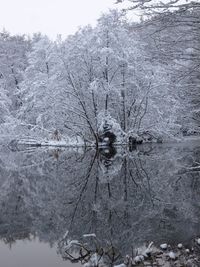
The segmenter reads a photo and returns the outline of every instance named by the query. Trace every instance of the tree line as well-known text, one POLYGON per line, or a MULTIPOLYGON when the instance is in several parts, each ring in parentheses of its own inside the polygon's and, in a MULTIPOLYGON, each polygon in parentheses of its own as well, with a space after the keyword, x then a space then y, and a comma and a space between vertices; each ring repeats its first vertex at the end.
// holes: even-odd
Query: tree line
POLYGON ((13 133, 30 135, 33 133, 47 137, 53 136, 55 132, 62 137, 69 136, 79 136, 88 142, 100 140, 105 131, 113 131, 120 141, 128 136, 140 136, 145 140, 149 140, 161 138, 166 139, 177 136, 199 134, 200 130, 200 89, 199 85, 200 53, 199 49, 200 33, 200 27, 199 20, 200 8, 198 3, 189 1, 188 5, 181 4, 177 1, 169 1, 161 6, 154 6, 154 1, 132 1, 134 6, 130 5, 129 11, 138 7, 143 14, 140 22, 130 22, 123 12, 113 10, 101 16, 95 27, 87 26, 80 29, 74 34, 63 40, 60 36, 54 41, 39 33, 32 36, 13 36, 4 30, 0 34, 0 119, 1 127, 0 134, 5 134, 13 133))

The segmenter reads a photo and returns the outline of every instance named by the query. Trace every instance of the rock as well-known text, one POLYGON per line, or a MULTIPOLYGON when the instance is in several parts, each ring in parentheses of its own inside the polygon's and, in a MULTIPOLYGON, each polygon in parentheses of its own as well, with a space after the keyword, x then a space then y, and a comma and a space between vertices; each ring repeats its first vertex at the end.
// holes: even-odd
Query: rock
POLYGON ((180 243, 176 246, 180 249, 184 248, 182 247, 184 246, 180 243))
POLYGON ((168 255, 170 259, 175 260, 176 260, 177 256, 176 255, 172 250, 171 253, 170 251, 168 255))
POLYGON ((160 248, 164 250, 166 250, 168 246, 166 243, 164 243, 160 245, 160 248))
POLYGON ((200 244, 200 238, 197 238, 196 241, 199 246, 200 244))
POLYGON ((140 263, 144 261, 144 256, 143 255, 139 255, 135 257, 134 260, 135 263, 140 263))

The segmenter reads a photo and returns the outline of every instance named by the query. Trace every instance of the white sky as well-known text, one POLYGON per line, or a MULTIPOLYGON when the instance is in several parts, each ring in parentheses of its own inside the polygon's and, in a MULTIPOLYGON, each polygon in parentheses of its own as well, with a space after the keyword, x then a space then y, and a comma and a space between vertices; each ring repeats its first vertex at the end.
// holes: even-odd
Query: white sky
POLYGON ((64 37, 75 32, 79 26, 83 26, 89 24, 94 25, 96 20, 101 14, 101 13, 106 11, 110 8, 116 8, 115 0, 0 0, 0 30, 5 29, 13 34, 22 33, 31 34, 35 32, 41 32, 53 38, 60 34, 64 37))

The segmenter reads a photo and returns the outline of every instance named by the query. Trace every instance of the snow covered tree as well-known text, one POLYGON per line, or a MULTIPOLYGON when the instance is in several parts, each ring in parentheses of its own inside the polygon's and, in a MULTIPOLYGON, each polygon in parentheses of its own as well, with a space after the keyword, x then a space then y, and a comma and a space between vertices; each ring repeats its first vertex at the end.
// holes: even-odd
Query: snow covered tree
POLYGON ((26 54, 29 50, 30 44, 29 39, 24 36, 12 36, 4 30, 0 34, 0 73, 1 77, 4 81, 4 86, 8 93, 8 95, 12 102, 11 108, 13 112, 13 115, 16 115, 16 111, 19 107, 21 102, 18 96, 19 90, 19 85, 23 78, 23 73, 27 65, 27 61, 26 54))
POLYGON ((73 125, 75 117, 77 126, 85 121, 92 134, 99 135, 99 127, 103 118, 105 124, 108 117, 115 119, 121 126, 124 131, 129 131, 132 127, 133 116, 138 117, 133 120, 139 121, 144 106, 140 103, 149 89, 148 83, 152 73, 150 66, 145 67, 145 53, 140 47, 139 40, 133 33, 131 34, 128 24, 122 15, 116 11, 112 11, 111 13, 103 15, 99 20, 97 26, 93 29, 90 27, 83 28, 73 36, 67 39, 61 52, 61 56, 68 86, 69 94, 72 101, 69 106, 71 117, 70 121, 73 125), (80 122, 76 121, 78 117, 80 122))
POLYGON ((56 44, 51 42, 47 37, 40 37, 39 40, 35 41, 31 51, 28 55, 28 61, 29 65, 26 70, 24 74, 24 81, 20 84, 21 88, 20 92, 20 96, 22 100, 22 105, 19 114, 19 118, 23 120, 28 124, 32 124, 34 126, 38 126, 40 129, 52 131, 59 130, 59 131, 63 129, 64 120, 63 117, 64 110, 61 101, 63 97, 61 87, 60 89, 58 80, 59 74, 59 62, 57 54, 56 44))
POLYGON ((200 58, 199 47, 200 29, 199 25, 200 1, 184 1, 176 0, 158 1, 150 0, 145 1, 141 0, 131 1, 133 0, 125 1, 117 1, 118 3, 127 2, 131 3, 127 10, 139 10, 139 13, 145 20, 137 26, 142 30, 142 35, 146 37, 148 44, 153 47, 153 51, 152 60, 156 60, 169 66, 165 68, 172 81, 171 85, 174 89, 181 105, 181 107, 178 118, 179 123, 182 125, 182 131, 185 133, 199 133, 199 102, 197 99, 200 93, 199 84, 199 62, 200 58))
POLYGON ((9 117, 11 117, 10 110, 11 102, 9 98, 8 97, 6 90, 5 91, 4 86, 1 82, 1 78, 0 80, 0 124, 3 123, 7 122, 9 121, 9 117))
POLYGON ((139 23, 130 23, 122 12, 114 10, 102 15, 94 28, 88 26, 78 30, 74 35, 69 36, 66 40, 58 39, 54 42, 50 41, 47 37, 40 34, 34 35, 32 39, 22 36, 11 36, 5 31, 0 34, 0 71, 1 87, 3 86, 1 99, 8 97, 4 113, 11 112, 13 116, 21 120, 21 125, 25 125, 33 130, 39 129, 47 134, 56 133, 57 139, 60 133, 64 136, 81 136, 89 142, 105 140, 104 138, 121 141, 123 137, 151 135, 155 137, 164 136, 168 137, 177 135, 181 132, 199 133, 199 119, 200 101, 196 99, 200 92, 199 85, 199 63, 200 55, 198 46, 200 38, 199 33, 199 8, 197 4, 184 9, 179 1, 171 1, 165 2, 166 6, 161 2, 159 7, 152 1, 132 1, 136 4, 140 2, 139 8, 143 10, 155 10, 152 14, 139 23), (169 6, 177 3, 177 7, 169 6), (155 12, 159 8, 159 13, 155 12))
POLYGON ((198 0, 190 1, 192 0, 166 0, 162 1, 152 0, 117 0, 116 3, 130 2, 130 7, 129 5, 127 9, 130 10, 138 9, 143 12, 141 13, 151 14, 151 15, 156 13, 158 14, 169 11, 170 10, 177 10, 181 8, 183 10, 189 10, 195 8, 200 7, 200 1, 198 0))

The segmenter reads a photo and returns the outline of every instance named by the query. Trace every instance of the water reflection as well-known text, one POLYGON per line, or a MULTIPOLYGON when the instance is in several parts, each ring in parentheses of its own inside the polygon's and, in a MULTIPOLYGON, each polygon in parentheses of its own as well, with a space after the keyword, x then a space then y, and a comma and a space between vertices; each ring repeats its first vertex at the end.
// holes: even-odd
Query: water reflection
POLYGON ((194 168, 200 163, 200 145, 194 142, 189 144, 169 145, 149 145, 141 146, 130 153, 123 147, 93 151, 71 150, 25 149, 17 151, 11 151, 5 146, 0 150, 0 239, 10 246, 18 240, 29 240, 31 236, 37 237, 41 243, 47 243, 51 246, 57 246, 59 257, 65 259, 69 259, 73 262, 81 261, 86 262, 93 261, 94 255, 99 255, 99 261, 103 260, 108 264, 118 264, 124 256, 132 253, 132 249, 152 240, 156 243, 165 242, 174 243, 181 242, 187 244, 192 238, 200 233, 199 217, 200 213, 200 180, 198 168, 194 168), (70 243, 73 239, 77 242, 70 243))

